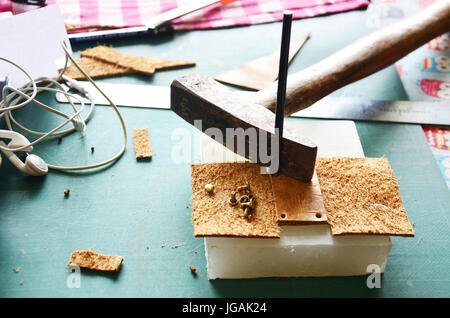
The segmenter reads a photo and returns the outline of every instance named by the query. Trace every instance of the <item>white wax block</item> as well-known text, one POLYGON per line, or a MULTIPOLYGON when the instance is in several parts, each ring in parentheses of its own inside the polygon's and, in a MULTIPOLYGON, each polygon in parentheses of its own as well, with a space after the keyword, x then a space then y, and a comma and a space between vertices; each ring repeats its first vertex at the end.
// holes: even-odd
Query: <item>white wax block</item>
POLYGON ((328 225, 313 225, 309 226, 281 226, 281 239, 235 238, 213 237, 205 238, 205 251, 207 262, 208 279, 225 278, 294 277, 332 276, 351 276, 367 274, 367 267, 371 264, 377 264, 383 273, 391 247, 390 237, 373 236, 369 235, 333 237, 328 225))
MULTIPOLYGON (((322 121, 315 120, 313 121, 302 121, 295 126, 301 135, 308 138, 316 144, 318 148, 318 157, 364 157, 362 146, 360 142, 356 127, 353 121, 346 121, 330 120, 322 121)), ((222 162, 241 162, 247 160, 238 155, 202 133, 198 133, 202 135, 201 145, 202 163, 222 162)))
MULTIPOLYGON (((372 264, 378 265, 381 271, 384 271, 392 244, 389 236, 362 235, 342 236, 332 236, 328 225, 309 225, 307 226, 283 226, 280 239, 235 238, 221 237, 209 237, 204 239, 208 274, 209 279, 224 278, 291 277, 328 276, 351 276, 367 274, 367 267, 372 264)), ((326 157, 335 156, 364 157, 355 125, 352 121, 300 121, 297 126, 300 132, 318 145, 318 156, 326 157)), ((202 162, 239 162, 245 160, 209 138, 205 136, 202 140, 202 162)))

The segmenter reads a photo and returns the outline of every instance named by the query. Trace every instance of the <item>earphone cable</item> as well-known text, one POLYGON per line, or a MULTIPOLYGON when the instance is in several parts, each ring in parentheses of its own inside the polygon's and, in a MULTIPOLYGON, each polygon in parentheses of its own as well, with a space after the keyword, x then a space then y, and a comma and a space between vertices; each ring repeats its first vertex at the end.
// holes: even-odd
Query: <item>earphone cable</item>
POLYGON ((75 131, 75 127, 60 131, 61 128, 79 118, 85 123, 91 118, 95 105, 90 94, 84 92, 85 97, 89 100, 90 109, 85 119, 83 119, 79 116, 85 107, 84 101, 73 94, 66 92, 58 82, 62 77, 67 67, 69 60, 83 75, 107 100, 116 112, 123 130, 123 145, 119 151, 111 158, 100 163, 83 166, 67 167, 48 164, 48 167, 55 170, 66 171, 85 170, 104 166, 117 160, 122 156, 126 149, 127 139, 126 125, 118 108, 115 104, 98 86, 92 79, 71 56, 64 41, 62 47, 65 52, 65 64, 62 70, 56 79, 52 79, 44 77, 38 78, 34 80, 25 70, 15 63, 5 58, 0 57, 0 59, 9 63, 19 68, 31 81, 17 89, 8 85, 3 88, 4 97, 0 104, 0 118, 4 117, 7 123, 8 129, 13 130, 12 123, 20 129, 30 134, 41 136, 29 144, 25 146, 13 149, 0 145, 0 149, 16 152, 37 144, 50 136, 63 135, 75 131), (16 110, 29 104, 31 101, 38 106, 65 118, 65 121, 50 131, 45 133, 31 130, 18 123, 11 114, 11 110, 16 110), (36 95, 43 91, 49 91, 64 94, 75 112, 70 116, 63 113, 36 100, 36 95), (79 109, 73 104, 72 98, 78 101, 81 105, 79 109), (37 83, 44 83, 49 82, 46 86, 37 87, 37 83), (32 90, 31 96, 25 93, 32 90), (16 104, 23 99, 26 99, 22 103, 16 104), (51 88, 52 84, 58 88, 51 88), (12 93, 6 94, 9 89, 12 93))

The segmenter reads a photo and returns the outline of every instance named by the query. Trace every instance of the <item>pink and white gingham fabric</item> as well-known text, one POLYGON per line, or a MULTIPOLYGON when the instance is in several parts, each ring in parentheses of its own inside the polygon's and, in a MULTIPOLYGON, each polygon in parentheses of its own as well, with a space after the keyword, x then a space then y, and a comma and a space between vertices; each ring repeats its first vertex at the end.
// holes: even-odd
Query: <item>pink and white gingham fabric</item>
MULTIPOLYGON (((292 11, 294 19, 304 18, 367 7, 370 0, 238 0, 221 6, 216 4, 172 21, 176 30, 205 29, 265 23, 282 20, 282 12, 287 9, 292 11)), ((194 0, 48 0, 48 4, 59 3, 65 23, 71 26, 79 28, 102 27, 123 27, 143 25, 153 17, 168 10, 191 3, 194 0)), ((0 0, 0 12, 11 10, 11 0, 0 0)))

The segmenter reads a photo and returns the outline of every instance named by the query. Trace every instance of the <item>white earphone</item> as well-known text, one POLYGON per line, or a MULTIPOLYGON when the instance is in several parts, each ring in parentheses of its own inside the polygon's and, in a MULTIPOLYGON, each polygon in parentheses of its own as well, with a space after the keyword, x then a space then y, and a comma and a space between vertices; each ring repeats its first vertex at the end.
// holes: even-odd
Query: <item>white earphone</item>
MULTIPOLYGON (((43 176, 47 174, 48 170, 48 165, 39 157, 35 155, 28 153, 24 163, 13 151, 5 150, 1 148, 0 149, 10 161, 14 166, 24 173, 33 176, 43 176)), ((7 138, 12 140, 7 146, 3 141, 0 141, 0 145, 4 147, 15 149, 16 148, 23 148, 23 151, 27 153, 32 151, 33 147, 31 146, 29 141, 22 135, 16 132, 5 130, 0 130, 0 138, 7 138)))
POLYGON ((64 41, 62 47, 66 55, 65 65, 59 76, 55 79, 44 77, 34 79, 20 66, 8 59, 0 57, 0 60, 11 64, 21 70, 29 79, 28 83, 17 89, 4 83, 0 100, 0 119, 5 118, 6 123, 8 130, 0 130, 0 151, 21 171, 29 175, 36 176, 43 176, 51 169, 63 171, 85 170, 100 167, 119 159, 125 151, 127 140, 127 135, 125 123, 117 107, 82 68, 78 64, 71 56, 64 41), (93 113, 95 105, 88 91, 76 81, 63 75, 69 60, 100 93, 106 98, 117 114, 123 130, 124 142, 120 151, 110 159, 103 162, 86 166, 72 167, 65 167, 48 164, 38 156, 28 153, 33 150, 33 146, 50 136, 58 136, 77 131, 81 132, 84 135, 86 128, 86 124, 93 113), (65 118, 64 122, 48 132, 36 132, 25 127, 16 121, 12 115, 12 111, 25 106, 31 102, 44 109, 65 118), (67 98, 74 111, 74 114, 68 115, 62 112, 44 104, 35 99, 36 95, 43 91, 47 91, 64 94, 67 98), (81 114, 85 107, 84 101, 76 95, 67 92, 59 82, 63 78, 69 87, 78 91, 78 93, 90 101, 90 110, 84 119, 81 114), (26 132, 40 137, 31 142, 24 136, 14 131, 13 130, 13 125, 26 132), (15 153, 18 152, 25 152, 27 156, 24 163, 15 153), (74 104, 73 99, 78 100, 81 105, 79 109, 74 104), (74 127, 63 130, 59 130, 71 123, 74 127), (7 146, 1 139, 12 139, 7 146), (36 84, 44 84, 39 86, 36 84))
POLYGON ((3 151, 3 152, 14 166, 21 171, 26 174, 32 176, 45 176, 48 172, 48 166, 43 159, 38 156, 32 154, 28 154, 26 158, 25 163, 20 160, 15 153, 8 151, 3 151))

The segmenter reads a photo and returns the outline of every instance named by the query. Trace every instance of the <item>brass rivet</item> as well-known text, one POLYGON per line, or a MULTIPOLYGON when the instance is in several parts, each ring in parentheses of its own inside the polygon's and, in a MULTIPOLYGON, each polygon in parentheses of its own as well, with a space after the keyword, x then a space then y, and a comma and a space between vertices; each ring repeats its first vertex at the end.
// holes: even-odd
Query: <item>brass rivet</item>
POLYGON ((247 181, 246 184, 241 186, 238 186, 237 189, 239 192, 247 190, 250 191, 250 185, 247 181))
POLYGON ((249 218, 251 214, 251 210, 250 207, 245 207, 244 212, 244 217, 249 218))
POLYGON ((205 186, 205 190, 210 193, 214 191, 214 186, 211 184, 206 184, 205 186))
POLYGON ((241 207, 245 208, 248 207, 252 209, 254 209, 254 200, 250 200, 249 202, 243 202, 241 203, 241 207))
POLYGON ((239 202, 242 203, 249 202, 250 200, 249 196, 248 195, 244 195, 240 197, 239 202))
POLYGON ((230 196, 229 203, 230 205, 234 206, 238 204, 238 202, 236 198, 236 192, 234 191, 232 191, 230 196))

